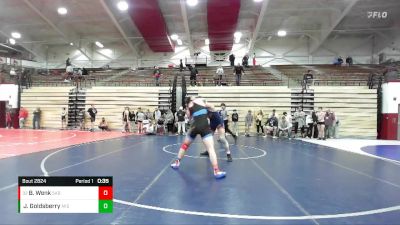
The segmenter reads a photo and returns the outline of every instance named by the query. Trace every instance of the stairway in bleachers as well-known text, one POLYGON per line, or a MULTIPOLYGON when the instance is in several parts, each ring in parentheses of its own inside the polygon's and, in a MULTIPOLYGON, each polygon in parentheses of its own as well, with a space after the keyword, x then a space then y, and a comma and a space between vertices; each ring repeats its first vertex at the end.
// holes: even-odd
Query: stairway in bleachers
POLYGON ((70 128, 75 128, 79 127, 79 123, 80 119, 79 114, 80 110, 85 110, 86 98, 86 91, 85 89, 81 89, 73 88, 69 93, 68 114, 68 120, 67 127, 70 128))
POLYGON ((307 113, 311 113, 314 108, 314 91, 315 90, 311 89, 304 90, 300 88, 293 88, 295 89, 291 89, 291 110, 290 110, 292 114, 293 115, 295 111, 299 107, 303 109, 303 111, 307 113))

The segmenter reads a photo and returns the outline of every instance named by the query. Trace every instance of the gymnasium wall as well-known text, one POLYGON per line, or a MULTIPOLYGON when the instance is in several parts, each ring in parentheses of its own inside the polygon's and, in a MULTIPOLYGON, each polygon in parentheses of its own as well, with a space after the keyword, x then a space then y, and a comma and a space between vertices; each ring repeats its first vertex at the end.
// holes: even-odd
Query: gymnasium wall
POLYGON ((0 84, 0 101, 8 101, 10 105, 11 103, 12 108, 17 108, 18 106, 18 86, 13 84, 0 84))

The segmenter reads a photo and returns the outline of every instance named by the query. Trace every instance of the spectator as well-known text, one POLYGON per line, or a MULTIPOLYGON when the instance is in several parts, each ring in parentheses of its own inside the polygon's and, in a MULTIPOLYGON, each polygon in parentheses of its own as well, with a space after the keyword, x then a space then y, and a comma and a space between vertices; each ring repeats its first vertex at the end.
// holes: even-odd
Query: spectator
POLYGON ((247 68, 249 67, 248 62, 249 58, 248 54, 245 54, 243 58, 242 59, 242 65, 247 68))
POLYGON ((250 136, 250 130, 252 126, 254 118, 252 113, 251 110, 249 110, 245 118, 245 136, 248 137, 250 136))
POLYGON ((236 110, 237 109, 234 109, 231 117, 233 124, 233 134, 234 132, 237 137, 239 135, 238 128, 238 124, 239 116, 236 110))
POLYGON ((143 120, 145 120, 145 114, 143 113, 141 108, 139 107, 137 112, 136 115, 136 120, 137 124, 138 134, 142 134, 143 130, 143 120))
POLYGON ((232 54, 230 55, 229 56, 230 66, 232 66, 233 68, 235 60, 235 56, 236 55, 232 54))
POLYGON ((82 69, 82 76, 85 76, 89 75, 89 74, 86 68, 84 66, 82 69))
POLYGON ((339 136, 339 126, 340 124, 339 119, 337 115, 335 115, 335 118, 333 128, 333 138, 337 139, 339 136))
POLYGON ((99 125, 100 126, 98 126, 101 131, 109 131, 108 124, 104 117, 103 117, 99 125))
POLYGON ((41 115, 41 111, 39 107, 35 109, 33 113, 33 129, 40 129, 41 115))
POLYGON ((11 109, 9 109, 8 111, 7 109, 6 116, 6 127, 7 129, 11 129, 12 127, 12 116, 11 109))
POLYGON ((308 89, 310 85, 311 86, 313 82, 313 80, 314 78, 311 70, 308 70, 306 74, 303 75, 303 89, 308 89))
POLYGON ((70 65, 66 67, 66 76, 63 78, 65 78, 64 82, 70 82, 70 81, 73 76, 74 71, 72 66, 70 65))
POLYGON ((265 133, 264 137, 268 137, 267 136, 269 133, 273 138, 277 138, 278 122, 278 118, 274 115, 269 117, 265 124, 265 133))
POLYGON ((79 124, 80 130, 84 130, 86 129, 85 126, 86 113, 85 113, 84 109, 81 109, 79 112, 78 116, 79 118, 79 124))
POLYGON ((242 66, 241 67, 240 63, 238 63, 237 66, 234 67, 234 74, 236 77, 236 85, 239 86, 240 86, 240 84, 242 73, 244 76, 244 70, 242 66))
POLYGON ((181 58, 180 60, 180 64, 179 65, 180 71, 181 73, 184 69, 183 62, 181 58))
POLYGON ((274 117, 278 118, 277 117, 275 108, 274 110, 273 108, 271 115, 270 113, 269 118, 274 117))
POLYGON ((66 68, 69 66, 71 66, 71 63, 70 58, 67 58, 66 63, 66 68))
POLYGON ((316 114, 318 119, 317 125, 318 131, 318 140, 326 140, 325 137, 325 118, 326 114, 322 109, 322 107, 320 107, 319 106, 318 111, 316 114))
POLYGON ((64 108, 66 107, 62 108, 61 117, 61 130, 64 130, 66 128, 67 114, 66 108, 64 108))
POLYGON ((154 67, 153 75, 155 79, 156 86, 160 86, 160 78, 162 75, 161 71, 160 71, 159 67, 155 66, 154 67))
POLYGON ((215 86, 219 85, 220 87, 222 84, 222 78, 224 74, 224 71, 222 66, 220 65, 217 70, 215 75, 214 76, 214 82, 215 86))
POLYGON ((130 128, 129 132, 133 132, 134 129, 133 129, 135 122, 135 114, 133 110, 130 110, 128 107, 129 114, 129 118, 130 128))
POLYGON ((318 118, 315 111, 313 110, 311 114, 306 116, 306 122, 308 126, 307 135, 310 138, 318 138, 318 130, 317 126, 318 118))
POLYGON ((220 109, 219 113, 224 122, 224 124, 225 132, 231 134, 235 140, 235 142, 237 137, 229 128, 229 118, 228 111, 226 109, 226 105, 223 103, 221 103, 221 111, 220 109))
POLYGON ((283 114, 287 120, 288 122, 291 126, 291 128, 293 124, 291 115, 289 114, 288 116, 287 112, 283 112, 283 114))
POLYGON ((28 116, 28 111, 23 107, 21 107, 19 113, 19 128, 23 129, 24 127, 25 129, 25 123, 28 116))
POLYGON ((281 136, 281 132, 283 133, 287 133, 287 135, 290 141, 291 138, 292 124, 288 122, 288 120, 287 116, 283 115, 281 119, 278 123, 278 132, 277 136, 279 137, 281 136))
POLYGON ((164 135, 165 133, 165 114, 161 114, 160 119, 159 117, 158 121, 156 121, 157 126, 157 130, 156 133, 160 135, 164 135))
POLYGON ((332 112, 328 109, 326 112, 325 117, 325 138, 333 138, 333 128, 335 117, 334 113, 332 112))
POLYGON ((170 110, 172 109, 168 109, 165 117, 165 122, 167 126, 167 130, 168 134, 169 135, 173 133, 174 119, 174 115, 172 111, 170 110))
POLYGON ((185 120, 185 114, 186 116, 185 110, 184 112, 182 105, 178 110, 175 115, 175 119, 177 124, 178 130, 177 135, 183 134, 181 135, 186 135, 185 120))
POLYGON ((259 135, 264 134, 264 131, 262 123, 263 118, 263 114, 262 110, 259 110, 259 111, 256 116, 256 120, 257 134, 259 135), (260 131, 261 128, 261 133, 260 131))
POLYGON ((122 132, 130 132, 131 129, 129 117, 130 117, 129 114, 130 114, 129 107, 125 107, 124 112, 123 110, 122 117, 123 127, 122 132))
POLYGON ((346 58, 346 64, 349 66, 353 65, 353 61, 352 57, 348 56, 346 58))
POLYGON ((294 119, 295 119, 294 125, 295 137, 299 137, 297 136, 298 130, 299 127, 301 131, 301 135, 300 136, 304 138, 305 130, 305 124, 306 126, 305 118, 305 114, 301 108, 300 107, 295 111, 294 115, 294 119))
POLYGON ((89 108, 87 112, 89 113, 91 123, 91 127, 90 131, 93 132, 94 132, 94 125, 96 118, 97 110, 92 103, 91 108, 89 108))
POLYGON ((153 116, 149 109, 147 109, 145 115, 145 119, 148 120, 152 121, 153 120, 153 116))
POLYGON ((190 67, 190 85, 193 86, 197 86, 197 81, 198 71, 194 64, 190 67))
POLYGON ((343 64, 343 60, 341 56, 339 56, 337 60, 338 64, 338 65, 342 65, 343 64))
POLYGON ((253 65, 255 68, 256 64, 256 55, 257 54, 253 53, 253 65))
POLYGON ((156 108, 154 112, 154 118, 156 123, 157 123, 159 119, 160 119, 162 114, 160 110, 157 108, 156 108))

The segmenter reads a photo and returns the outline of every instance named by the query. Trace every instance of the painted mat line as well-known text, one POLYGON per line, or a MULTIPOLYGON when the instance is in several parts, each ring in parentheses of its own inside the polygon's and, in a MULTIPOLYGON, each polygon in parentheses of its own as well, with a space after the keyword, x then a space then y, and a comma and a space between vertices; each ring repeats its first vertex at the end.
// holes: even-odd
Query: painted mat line
MULTIPOLYGON (((257 220, 306 220, 327 219, 331 219, 362 216, 384 213, 396 211, 400 211, 400 205, 384 208, 372 210, 363 211, 348 213, 337 214, 323 215, 317 215, 295 216, 268 216, 246 215, 237 214, 217 213, 205 212, 197 211, 193 211, 174 209, 141 204, 136 203, 117 199, 113 199, 114 202, 120 204, 129 206, 133 206, 139 208, 172 213, 188 215, 201 216, 211 217, 228 218, 238 219, 257 220)), ((48 174, 52 172, 48 172, 45 168, 45 161, 55 154, 50 154, 42 160, 43 164, 43 167, 41 167, 43 174, 48 174)), ((91 158, 82 162, 74 164, 79 165, 91 161, 91 158)), ((109 153, 105 153, 104 156, 109 155, 109 153)), ((102 155, 95 157, 96 159, 102 155)), ((142 143, 141 141, 136 144, 142 143)), ((122 150, 117 150, 117 152, 122 150)), ((62 151, 57 151, 58 153, 62 151)))

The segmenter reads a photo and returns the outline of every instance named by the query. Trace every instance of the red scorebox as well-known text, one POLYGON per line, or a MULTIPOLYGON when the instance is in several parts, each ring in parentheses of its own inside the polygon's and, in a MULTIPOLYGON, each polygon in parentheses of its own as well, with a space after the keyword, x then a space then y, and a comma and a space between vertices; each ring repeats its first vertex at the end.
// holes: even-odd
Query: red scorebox
POLYGON ((112 186, 99 186, 99 200, 112 200, 113 198, 113 191, 112 186))

